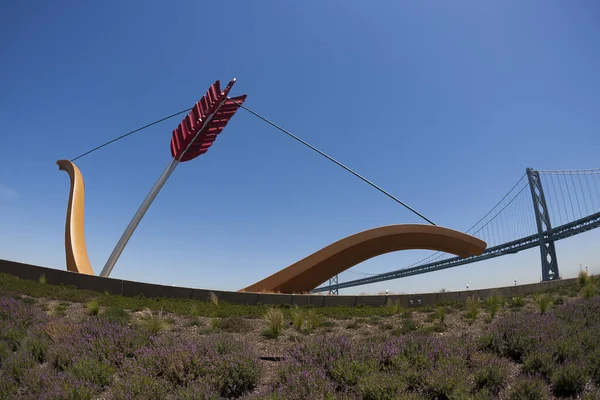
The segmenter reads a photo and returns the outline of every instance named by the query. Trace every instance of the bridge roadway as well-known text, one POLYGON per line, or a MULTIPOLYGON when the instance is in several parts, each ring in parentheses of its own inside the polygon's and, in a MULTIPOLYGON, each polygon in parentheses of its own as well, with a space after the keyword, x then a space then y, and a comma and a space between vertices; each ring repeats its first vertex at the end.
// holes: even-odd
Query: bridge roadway
MULTIPOLYGON (((539 236, 538 233, 486 249, 481 255, 463 258, 455 257, 413 267, 398 270, 365 278, 340 283, 336 285, 325 286, 314 289, 313 293, 323 292, 335 289, 340 289, 396 279, 440 270, 485 260, 509 254, 514 254, 524 250, 539 246, 539 236)), ((552 240, 557 241, 563 239, 600 227, 600 212, 554 228, 544 233, 546 242, 552 240)))

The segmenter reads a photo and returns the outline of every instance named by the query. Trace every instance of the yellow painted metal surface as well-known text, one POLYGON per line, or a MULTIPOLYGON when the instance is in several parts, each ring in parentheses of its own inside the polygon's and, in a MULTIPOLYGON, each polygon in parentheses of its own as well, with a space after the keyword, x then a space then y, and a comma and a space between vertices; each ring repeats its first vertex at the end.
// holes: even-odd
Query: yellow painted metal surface
POLYGON ((94 275, 88 256, 84 232, 84 211, 85 194, 83 177, 79 169, 70 160, 58 160, 57 164, 60 170, 66 171, 70 177, 70 193, 66 218, 65 235, 65 247, 67 270, 74 272, 78 272, 84 274, 94 275))
POLYGON ((461 232, 438 226, 414 224, 401 224, 375 228, 352 235, 332 244, 254 284, 241 290, 245 292, 306 293, 314 289, 334 276, 368 259, 391 252, 412 249, 420 249, 441 251, 464 257, 481 254, 485 249, 487 245, 484 241, 461 232))

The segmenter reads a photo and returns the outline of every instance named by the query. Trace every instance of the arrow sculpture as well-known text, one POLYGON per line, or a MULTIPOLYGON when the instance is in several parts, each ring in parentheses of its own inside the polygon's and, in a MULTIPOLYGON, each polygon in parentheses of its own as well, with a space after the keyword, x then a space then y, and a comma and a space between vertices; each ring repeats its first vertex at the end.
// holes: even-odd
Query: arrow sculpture
MULTIPOLYGON (((172 160, 152 188, 127 227, 106 263, 100 275, 104 277, 108 277, 128 241, 153 201, 179 163, 189 161, 207 152, 216 139, 245 100, 247 96, 243 95, 229 99, 228 95, 236 80, 232 79, 222 92, 218 80, 213 83, 205 94, 194 106, 190 112, 173 132, 170 145, 171 149, 172 160)), ((93 274, 93 270, 88 257, 85 243, 84 230, 84 191, 83 178, 78 168, 69 160, 57 160, 58 168, 69 173, 71 181, 70 197, 67 213, 65 240, 67 270, 88 274, 93 274)))
MULTIPOLYGON (((249 292, 305 293, 311 291, 332 277, 366 260, 389 252, 410 249, 427 249, 447 252, 462 257, 482 254, 488 244, 479 239, 461 232, 438 226, 401 224, 375 228, 349 236, 332 244, 252 285, 240 290, 249 292)), ((219 80, 212 84, 209 89, 172 133, 170 145, 172 159, 136 213, 113 251, 100 275, 107 277, 134 231, 157 194, 179 163, 189 161, 207 152, 232 117, 246 99, 246 95, 228 98, 228 94, 235 82, 235 78, 221 91, 219 80)), ((65 230, 65 245, 67 269, 74 272, 94 275, 87 253, 84 232, 84 189, 83 176, 75 164, 68 160, 58 160, 58 167, 69 174, 71 183, 65 230)))

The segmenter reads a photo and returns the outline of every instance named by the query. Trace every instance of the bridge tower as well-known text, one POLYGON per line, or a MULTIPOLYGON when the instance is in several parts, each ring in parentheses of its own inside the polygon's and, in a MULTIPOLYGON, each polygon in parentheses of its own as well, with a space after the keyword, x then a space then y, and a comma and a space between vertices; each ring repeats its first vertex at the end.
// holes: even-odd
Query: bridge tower
MULTIPOLYGON (((338 275, 335 275, 335 276, 329 279, 329 286, 336 285, 338 284, 338 275)), ((339 293, 339 289, 335 288, 336 289, 330 289, 329 292, 330 295, 338 295, 339 293)))
POLYGON ((542 281, 546 281, 555 280, 560 278, 556 254, 554 241, 551 235, 546 236, 545 232, 552 229, 549 213, 540 177, 539 172, 528 167, 526 170, 532 197, 537 226, 539 238, 539 244, 541 257, 542 275, 542 281))

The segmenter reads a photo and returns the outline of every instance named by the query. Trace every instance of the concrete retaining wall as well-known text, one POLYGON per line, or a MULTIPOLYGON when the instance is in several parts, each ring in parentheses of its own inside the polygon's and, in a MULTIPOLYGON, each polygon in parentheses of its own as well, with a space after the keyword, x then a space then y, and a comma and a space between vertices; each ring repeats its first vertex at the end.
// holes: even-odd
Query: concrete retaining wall
POLYGON ((334 296, 320 295, 295 295, 246 293, 177 287, 93 276, 5 260, 0 260, 0 273, 7 273, 28 280, 38 280, 43 273, 48 284, 57 285, 61 284, 75 286, 76 288, 131 297, 143 295, 149 297, 188 298, 208 301, 211 292, 218 296, 220 300, 238 304, 248 304, 252 305, 261 304, 273 305, 284 304, 312 305, 317 307, 336 306, 356 306, 361 305, 378 307, 386 304, 388 300, 399 301, 402 306, 407 307, 429 306, 444 302, 463 301, 472 296, 484 299, 490 296, 494 291, 505 297, 529 294, 575 283, 577 278, 515 286, 455 292, 428 293, 409 295, 369 295, 365 296, 347 295, 334 296))

